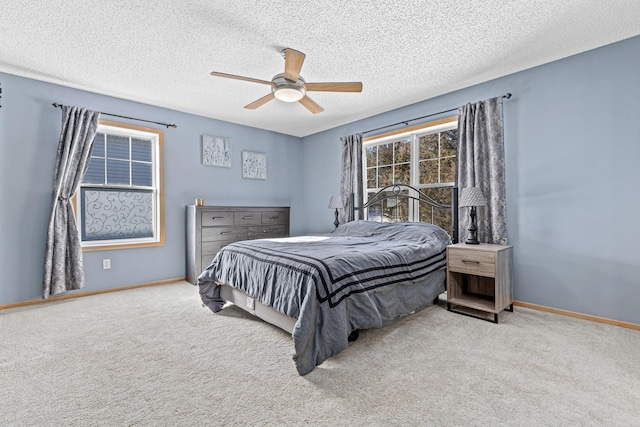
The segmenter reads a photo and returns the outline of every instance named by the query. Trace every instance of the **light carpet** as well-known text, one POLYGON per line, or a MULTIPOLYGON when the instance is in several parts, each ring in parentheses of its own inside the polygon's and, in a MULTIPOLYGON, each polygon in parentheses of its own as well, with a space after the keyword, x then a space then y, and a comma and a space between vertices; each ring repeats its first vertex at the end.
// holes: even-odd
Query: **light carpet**
POLYGON ((182 282, 0 311, 0 426, 120 426, 275 425, 380 426, 409 425, 488 426, 640 426, 640 332, 518 307, 514 313, 503 312, 498 325, 445 311, 442 302, 385 328, 366 331, 344 351, 301 378, 292 361, 293 342, 287 333, 231 306, 218 315, 200 305, 196 287, 182 282))

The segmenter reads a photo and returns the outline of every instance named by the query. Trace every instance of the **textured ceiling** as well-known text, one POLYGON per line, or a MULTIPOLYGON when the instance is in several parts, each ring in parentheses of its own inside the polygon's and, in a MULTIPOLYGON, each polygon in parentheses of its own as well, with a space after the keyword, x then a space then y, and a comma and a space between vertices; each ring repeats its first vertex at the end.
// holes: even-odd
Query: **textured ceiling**
POLYGON ((79 0, 34 1, 4 0, 0 9, 0 71, 287 134, 304 136, 601 46, 640 34, 640 0, 538 0, 516 1, 492 0, 387 0, 304 1, 178 0, 144 1, 135 0, 90 2, 79 0), (266 80, 283 71, 284 63, 280 51, 287 46, 307 54, 301 73, 307 82, 342 81, 362 81, 363 93, 309 93, 326 111, 315 116, 298 103, 288 104, 273 100, 257 110, 247 110, 242 107, 270 92, 267 85, 209 76, 211 70, 266 80))

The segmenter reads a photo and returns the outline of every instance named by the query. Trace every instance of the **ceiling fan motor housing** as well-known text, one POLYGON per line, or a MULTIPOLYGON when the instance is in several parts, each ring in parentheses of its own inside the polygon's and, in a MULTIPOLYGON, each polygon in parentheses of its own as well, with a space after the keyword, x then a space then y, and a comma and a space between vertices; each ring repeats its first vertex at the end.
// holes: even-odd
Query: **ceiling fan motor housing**
POLYGON ((303 98, 306 94, 305 80, 299 75, 297 82, 294 82, 285 78, 283 73, 273 76, 272 83, 272 93, 277 99, 286 102, 296 102, 303 98))

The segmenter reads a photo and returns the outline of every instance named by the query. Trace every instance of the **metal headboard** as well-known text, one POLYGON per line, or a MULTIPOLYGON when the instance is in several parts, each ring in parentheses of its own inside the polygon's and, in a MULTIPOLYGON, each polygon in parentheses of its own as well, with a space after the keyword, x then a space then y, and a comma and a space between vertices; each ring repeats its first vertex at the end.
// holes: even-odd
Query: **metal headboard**
POLYGON ((458 187, 451 187, 451 195, 452 205, 444 205, 437 202, 430 197, 419 190, 411 186, 402 184, 394 184, 385 187, 380 190, 361 207, 355 207, 352 199, 351 205, 353 210, 352 214, 355 219, 355 210, 364 210, 370 206, 381 202, 388 199, 396 199, 396 206, 399 199, 411 199, 431 207, 444 210, 450 210, 452 213, 452 243, 458 243, 458 187), (401 193, 409 189, 409 194, 403 194, 401 193))

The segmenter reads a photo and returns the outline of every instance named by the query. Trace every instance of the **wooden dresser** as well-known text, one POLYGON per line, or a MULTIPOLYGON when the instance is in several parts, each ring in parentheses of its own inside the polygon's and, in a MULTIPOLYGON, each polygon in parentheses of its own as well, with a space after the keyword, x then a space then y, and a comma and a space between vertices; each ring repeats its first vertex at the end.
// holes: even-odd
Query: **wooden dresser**
POLYGON ((186 207, 186 268, 188 281, 195 285, 198 276, 211 262, 219 250, 228 244, 236 241, 263 238, 288 237, 290 228, 289 215, 290 207, 239 207, 217 206, 199 206, 191 205, 186 207))

